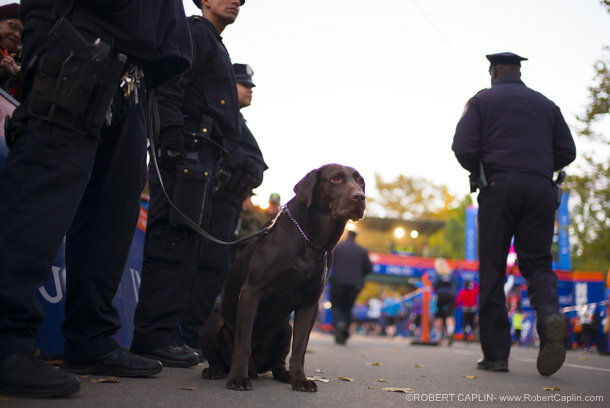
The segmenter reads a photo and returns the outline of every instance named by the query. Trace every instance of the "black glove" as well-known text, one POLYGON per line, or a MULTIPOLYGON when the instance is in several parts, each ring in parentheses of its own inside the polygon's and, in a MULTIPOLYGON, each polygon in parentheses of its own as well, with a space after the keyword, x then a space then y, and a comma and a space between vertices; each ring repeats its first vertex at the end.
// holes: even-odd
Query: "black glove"
POLYGON ((166 130, 161 136, 161 152, 159 160, 159 166, 167 170, 171 170, 175 169, 176 165, 184 159, 186 155, 184 144, 184 136, 180 127, 174 127, 166 130))

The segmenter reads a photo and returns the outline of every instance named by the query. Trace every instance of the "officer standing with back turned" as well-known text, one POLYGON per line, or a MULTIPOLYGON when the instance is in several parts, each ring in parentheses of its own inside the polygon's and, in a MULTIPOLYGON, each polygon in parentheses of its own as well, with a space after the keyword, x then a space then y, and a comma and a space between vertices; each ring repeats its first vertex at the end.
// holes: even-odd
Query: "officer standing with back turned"
POLYGON ((556 206, 556 193, 552 179, 553 173, 572 162, 576 156, 575 145, 569 129, 558 107, 543 95, 529 88, 521 81, 520 64, 525 58, 509 52, 486 56, 490 63, 491 88, 482 90, 469 100, 456 130, 452 148, 460 164, 471 173, 471 179, 479 180, 478 212, 480 267, 479 319, 481 344, 484 358, 478 361, 478 369, 494 371, 508 371, 508 360, 511 344, 510 326, 503 289, 506 275, 506 261, 513 235, 521 273, 527 281, 528 296, 537 316, 536 326, 540 337, 540 348, 536 365, 540 375, 549 376, 559 370, 565 359, 564 339, 566 326, 560 314, 557 292, 557 278, 552 269, 551 247, 556 206))
POLYGON ((24 24, 23 49, 24 85, 22 89, 22 104, 16 109, 6 130, 10 152, 0 172, 0 360, 0 391, 28 397, 57 397, 73 394, 80 389, 80 382, 73 374, 101 374, 132 377, 151 376, 163 370, 160 362, 134 355, 121 348, 113 336, 121 326, 117 310, 112 303, 121 280, 139 215, 140 197, 145 181, 147 134, 147 91, 177 77, 190 67, 192 50, 182 3, 174 0, 117 0, 111 1, 21 0, 20 19, 24 24), (66 241, 65 262, 65 320, 61 327, 65 339, 62 371, 51 367, 34 354, 35 336, 43 321, 43 309, 35 294, 48 281, 53 263, 64 237, 66 241))

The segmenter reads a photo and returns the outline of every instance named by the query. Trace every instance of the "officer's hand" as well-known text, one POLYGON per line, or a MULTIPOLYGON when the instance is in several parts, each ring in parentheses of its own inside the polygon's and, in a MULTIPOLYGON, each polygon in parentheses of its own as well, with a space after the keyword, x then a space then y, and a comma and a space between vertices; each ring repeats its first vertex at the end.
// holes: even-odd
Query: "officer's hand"
POLYGON ((175 170, 176 164, 184 159, 186 155, 185 150, 185 143, 182 128, 177 126, 168 129, 161 134, 161 152, 159 160, 159 166, 167 170, 175 170))
POLYGON ((161 149, 161 155, 159 159, 159 166, 166 170, 175 170, 177 163, 181 162, 185 157, 185 151, 183 147, 181 150, 173 150, 169 148, 163 147, 161 149))

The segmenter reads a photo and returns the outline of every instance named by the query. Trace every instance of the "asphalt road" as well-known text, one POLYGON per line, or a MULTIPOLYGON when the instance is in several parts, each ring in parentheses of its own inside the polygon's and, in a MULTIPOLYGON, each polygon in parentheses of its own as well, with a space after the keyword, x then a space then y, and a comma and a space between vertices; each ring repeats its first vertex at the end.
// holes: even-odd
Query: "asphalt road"
POLYGON ((199 407, 372 407, 376 408, 408 406, 433 407, 540 407, 551 406, 604 407, 610 404, 610 357, 569 351, 565 365, 552 377, 542 377, 537 373, 535 364, 537 349, 513 348, 509 365, 510 373, 495 373, 476 370, 476 360, 481 357, 480 345, 456 343, 452 346, 417 346, 404 339, 395 340, 379 337, 353 336, 346 346, 335 345, 331 335, 312 333, 305 365, 307 375, 325 378, 328 382, 318 382, 319 391, 315 393, 295 392, 288 385, 263 376, 253 382, 254 391, 234 391, 225 389, 224 380, 207 381, 200 378, 202 366, 184 369, 167 367, 157 377, 140 379, 118 378, 118 382, 98 382, 110 377, 98 376, 80 378, 82 391, 68 398, 45 400, 0 397, 0 408, 61 408, 81 407, 86 408, 128 407, 135 408, 178 407, 182 408, 199 407), (397 388, 410 389, 409 393, 384 390, 383 388, 397 388), (521 398, 521 402, 504 400, 521 398), (600 401, 586 401, 592 398, 603 399, 600 401), (342 380, 338 377, 344 377, 352 380, 342 380))

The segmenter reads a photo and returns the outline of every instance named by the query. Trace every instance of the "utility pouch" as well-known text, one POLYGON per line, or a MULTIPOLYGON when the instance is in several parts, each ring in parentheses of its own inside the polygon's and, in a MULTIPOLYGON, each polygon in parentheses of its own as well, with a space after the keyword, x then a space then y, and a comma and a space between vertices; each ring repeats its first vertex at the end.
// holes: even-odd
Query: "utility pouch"
MULTIPOLYGON (((184 161, 177 164, 176 171, 176 177, 172 201, 181 213, 198 225, 201 224, 206 198, 209 180, 209 172, 200 164, 184 161)), ((175 209, 171 206, 169 217, 169 223, 175 226, 188 225, 181 217, 175 209)))

